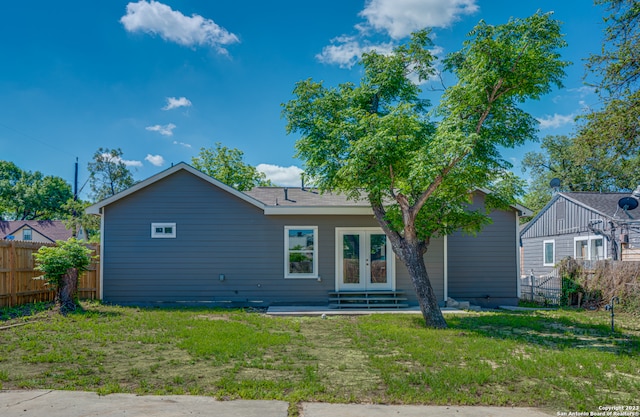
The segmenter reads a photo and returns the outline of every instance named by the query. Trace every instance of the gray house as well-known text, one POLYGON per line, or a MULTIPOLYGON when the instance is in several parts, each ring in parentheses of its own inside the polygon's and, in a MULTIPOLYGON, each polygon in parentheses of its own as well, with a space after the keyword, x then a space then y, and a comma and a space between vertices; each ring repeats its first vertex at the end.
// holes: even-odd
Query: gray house
POLYGON ((551 273, 556 263, 567 257, 585 261, 595 261, 605 259, 619 260, 631 257, 640 247, 640 234, 638 230, 640 223, 640 208, 633 210, 620 209, 618 202, 623 198, 630 198, 630 193, 603 193, 572 192, 568 193, 557 193, 545 207, 528 223, 521 229, 522 260, 523 274, 544 275, 551 273))
MULTIPOLYGON (((382 304, 415 305, 417 301, 406 268, 396 258, 386 237, 374 219, 371 208, 364 202, 348 201, 341 195, 321 194, 310 188, 257 188, 249 192, 239 192, 184 163, 180 163, 88 208, 88 213, 101 215, 101 300, 119 304, 155 305, 161 303, 200 303, 208 305, 327 305, 355 295, 349 302, 368 303, 369 298, 384 295, 382 304)), ((521 210, 514 206, 511 210, 492 212, 493 223, 475 237, 459 233, 433 240, 425 257, 432 284, 442 305, 450 297, 484 306, 517 304, 519 293, 518 220, 521 210)), ((485 193, 478 191, 473 194, 473 206, 483 205, 485 193)))

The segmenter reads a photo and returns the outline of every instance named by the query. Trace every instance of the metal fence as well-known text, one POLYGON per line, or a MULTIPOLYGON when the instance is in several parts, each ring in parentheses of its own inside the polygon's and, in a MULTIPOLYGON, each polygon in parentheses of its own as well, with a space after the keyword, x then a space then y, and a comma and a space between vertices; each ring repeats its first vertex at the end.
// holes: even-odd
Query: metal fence
POLYGON ((559 305, 562 292, 562 281, 556 268, 551 274, 536 276, 532 274, 521 277, 521 300, 551 305, 559 305))

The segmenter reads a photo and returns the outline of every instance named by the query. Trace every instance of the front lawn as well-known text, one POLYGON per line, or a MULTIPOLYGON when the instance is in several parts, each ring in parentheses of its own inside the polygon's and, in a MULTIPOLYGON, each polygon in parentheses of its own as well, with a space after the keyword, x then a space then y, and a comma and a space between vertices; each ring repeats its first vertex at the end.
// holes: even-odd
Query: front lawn
MULTIPOLYGON (((617 333, 611 334, 607 312, 557 310, 526 313, 488 312, 446 316, 449 330, 425 330, 419 316, 382 314, 363 316, 295 317, 277 318, 240 310, 125 308, 85 302, 83 311, 65 317, 36 311, 28 324, 0 329, 0 389, 40 388, 96 391, 100 393, 177 394, 211 395, 221 399, 279 399, 295 404, 302 401, 521 406, 543 407, 552 410, 590 411, 604 405, 640 405, 640 320, 630 315, 616 314, 617 333)), ((23 322, 13 318, 0 322, 0 327, 23 322)))

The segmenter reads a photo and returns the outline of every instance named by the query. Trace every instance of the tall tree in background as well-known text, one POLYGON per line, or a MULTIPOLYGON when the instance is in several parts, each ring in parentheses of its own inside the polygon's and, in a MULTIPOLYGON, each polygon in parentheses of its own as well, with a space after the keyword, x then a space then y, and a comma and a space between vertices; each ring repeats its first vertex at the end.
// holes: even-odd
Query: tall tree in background
POLYGON ((198 156, 192 158, 192 164, 195 168, 220 181, 240 191, 244 191, 249 190, 257 186, 274 186, 266 177, 264 173, 260 172, 254 167, 243 162, 243 152, 235 148, 230 149, 217 142, 213 148, 201 148, 198 156))
POLYGON ((604 19, 606 26, 600 55, 591 55, 587 68, 592 74, 599 78, 597 85, 598 91, 603 103, 603 108, 586 116, 585 123, 581 128, 576 140, 583 150, 594 150, 593 160, 605 160, 610 175, 616 178, 615 185, 619 190, 626 191, 634 189, 640 180, 640 3, 636 0, 595 0, 596 4, 605 6, 607 14, 604 19))
POLYGON ((115 149, 99 148, 95 153, 93 157, 93 161, 88 163, 88 170, 90 174, 89 180, 91 189, 93 194, 92 196, 94 201, 99 201, 112 196, 130 187, 135 183, 132 173, 122 159, 123 153, 120 148, 115 149))
POLYGON ((536 14, 526 19, 515 19, 497 27, 480 22, 469 35, 462 49, 445 60, 445 68, 456 76, 458 84, 446 89, 436 110, 437 121, 430 120, 426 102, 420 96, 421 90, 412 80, 426 80, 435 73, 429 33, 425 30, 414 33, 409 43, 395 48, 392 54, 367 53, 362 57, 363 76, 359 85, 344 83, 335 88, 326 88, 320 83, 309 80, 299 82, 294 89, 294 98, 283 106, 288 133, 299 132, 302 136, 296 143, 297 155, 305 161, 306 174, 322 190, 340 191, 353 199, 368 198, 380 226, 388 237, 395 253, 408 268, 427 327, 447 327, 427 274, 424 257, 431 239, 459 230, 474 233, 490 221, 487 211, 469 211, 469 194, 475 187, 492 187, 496 192, 487 198, 488 208, 508 206, 514 199, 518 183, 506 170, 511 166, 500 154, 499 147, 513 147, 535 138, 535 119, 517 106, 528 99, 537 99, 554 85, 560 86, 566 63, 561 61, 557 50, 565 45, 558 23, 547 14, 536 14))
POLYGON ((605 6, 607 14, 604 19, 606 26, 600 54, 591 56, 587 65, 588 79, 595 78, 595 83, 603 107, 582 117, 575 137, 567 138, 548 137, 543 140, 541 152, 528 153, 523 160, 523 170, 531 170, 532 178, 524 203, 536 213, 551 199, 553 193, 548 183, 552 177, 560 179, 562 191, 623 192, 634 190, 640 180, 640 93, 638 88, 640 79, 640 4, 635 0, 596 0, 594 4, 605 6))
POLYGON ((66 214, 62 207, 72 196, 71 186, 63 178, 52 176, 46 176, 38 171, 34 172, 24 171, 11 162, 0 161, 0 219, 11 220, 56 220, 64 218, 66 214))

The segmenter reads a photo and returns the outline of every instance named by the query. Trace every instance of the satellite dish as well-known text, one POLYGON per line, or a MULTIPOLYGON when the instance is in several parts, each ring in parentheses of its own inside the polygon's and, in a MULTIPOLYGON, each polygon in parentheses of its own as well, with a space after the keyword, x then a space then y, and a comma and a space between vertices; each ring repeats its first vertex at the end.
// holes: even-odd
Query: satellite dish
POLYGON ((618 205, 621 209, 628 210, 632 210, 636 209, 639 205, 639 204, 638 200, 632 197, 623 197, 618 201, 618 205))
POLYGON ((556 178, 553 178, 550 182, 550 187, 555 188, 556 188, 560 187, 561 183, 560 179, 556 178))

